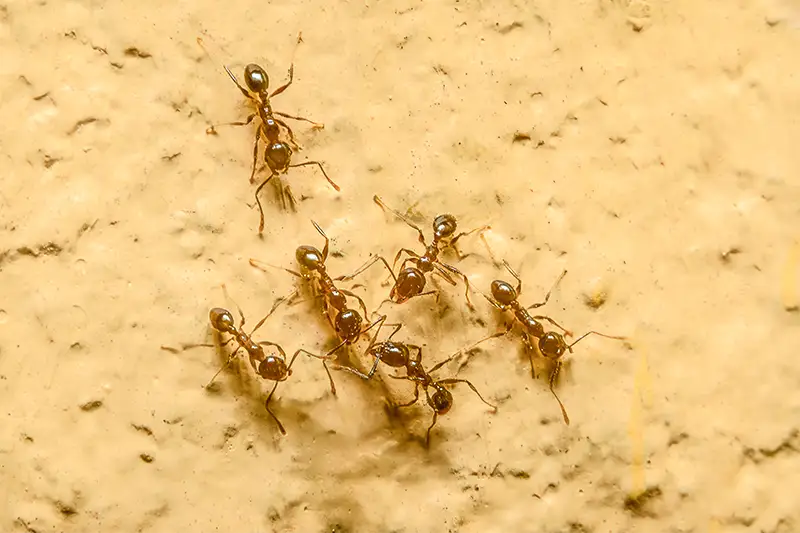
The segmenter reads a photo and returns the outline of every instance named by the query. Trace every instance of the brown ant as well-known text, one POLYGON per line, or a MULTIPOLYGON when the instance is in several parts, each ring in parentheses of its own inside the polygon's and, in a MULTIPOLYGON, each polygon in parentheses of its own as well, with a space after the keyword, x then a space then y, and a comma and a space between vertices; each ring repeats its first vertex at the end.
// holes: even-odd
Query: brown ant
POLYGON ((460 276, 465 284, 465 295, 468 307, 474 309, 469 295, 470 285, 468 277, 456 268, 441 261, 438 256, 445 247, 452 247, 461 258, 465 257, 456 249, 456 242, 462 237, 478 231, 482 232, 489 229, 489 225, 453 236, 457 228, 456 218, 450 214, 441 214, 434 218, 433 225, 433 241, 428 245, 420 228, 403 215, 389 207, 376 195, 373 199, 382 209, 387 210, 418 232, 420 241, 425 247, 425 253, 421 256, 406 247, 396 253, 394 266, 404 252, 409 256, 402 262, 400 271, 396 277, 383 256, 375 256, 353 274, 342 279, 350 280, 377 262, 382 261, 391 274, 394 281, 389 300, 399 304, 415 297, 434 294, 438 297, 438 291, 434 290, 423 292, 426 282, 426 274, 430 273, 437 274, 454 287, 456 283, 450 274, 460 276), (405 267, 410 262, 415 266, 405 267))
MULTIPOLYGON (((335 353, 344 346, 353 344, 363 335, 377 325, 376 337, 387 318, 384 314, 365 328, 361 328, 364 320, 357 310, 348 307, 347 296, 357 299, 366 317, 368 313, 363 299, 351 291, 338 288, 335 282, 353 278, 350 276, 341 276, 333 279, 328 273, 325 263, 327 259, 329 250, 329 239, 317 223, 312 220, 312 224, 325 240, 322 252, 312 245, 301 245, 296 250, 296 260, 300 265, 303 272, 299 272, 281 267, 277 267, 299 278, 314 282, 318 293, 322 296, 326 315, 341 341, 337 346, 328 352, 327 357, 335 353)), ((250 265, 263 270, 258 261, 250 258, 250 265)))
MULTIPOLYGON (((522 280, 504 259, 503 264, 508 271, 517 281, 516 289, 503 280, 494 280, 491 284, 492 297, 483 294, 491 304, 502 311, 512 311, 516 320, 522 327, 523 339, 529 350, 532 378, 536 378, 534 366, 533 355, 536 350, 532 339, 538 339, 536 346, 543 356, 552 361, 555 365, 549 377, 549 386, 561 409, 565 423, 569 425, 570 421, 565 408, 554 389, 554 384, 562 365, 562 357, 566 351, 573 352, 572 347, 588 336, 593 334, 607 338, 626 341, 625 337, 608 335, 594 331, 587 332, 569 345, 564 339, 565 336, 572 336, 572 333, 547 316, 540 315, 532 316, 526 311, 544 306, 549 300, 551 293, 564 277, 568 271, 564 270, 551 288, 546 294, 542 302, 533 304, 525 308, 519 303, 518 299, 522 291, 522 280), (555 331, 545 332, 544 327, 541 320, 547 321, 562 330, 564 334, 555 331)), ((493 336, 500 336, 507 334, 513 328, 513 321, 504 331, 493 336)))
MULTIPOLYGON (((300 353, 322 360, 324 367, 329 378, 332 395, 336 395, 335 383, 327 365, 328 357, 314 354, 304 349, 297 350, 286 365, 287 354, 279 344, 269 341, 254 342, 252 335, 260 328, 286 298, 280 298, 275 303, 269 313, 260 320, 248 335, 243 329, 246 321, 241 309, 238 309, 240 317, 240 327, 236 326, 233 316, 228 310, 221 308, 212 308, 209 313, 210 324, 216 332, 229 334, 232 336, 219 346, 223 347, 233 340, 238 344, 237 348, 229 355, 227 361, 214 375, 206 386, 207 390, 219 374, 232 363, 240 349, 244 349, 248 353, 250 365, 259 376, 275 383, 265 402, 265 408, 275 421, 281 433, 285 435, 286 431, 283 425, 275 414, 270 408, 270 403, 279 383, 286 380, 292 373, 291 369, 295 360, 300 353), (280 353, 267 355, 264 350, 263 346, 272 346, 280 353)), ((183 344, 182 350, 198 347, 214 347, 214 344, 183 344)), ((161 348, 172 350, 166 347, 161 348)))
MULTIPOLYGON (((334 368, 350 372, 366 380, 371 379, 381 361, 389 367, 406 369, 406 376, 388 375, 394 379, 401 379, 411 381, 415 383, 414 399, 407 403, 394 406, 398 408, 411 406, 419 400, 419 390, 420 386, 425 390, 427 402, 433 411, 433 418, 426 435, 426 445, 430 444, 430 434, 437 421, 439 415, 445 415, 452 407, 454 400, 452 394, 444 385, 459 383, 466 383, 485 404, 492 408, 492 412, 496 412, 497 407, 486 401, 469 380, 452 378, 437 380, 430 375, 453 359, 460 351, 437 364, 427 372, 422 365, 422 348, 417 345, 391 341, 391 337, 400 330, 400 325, 395 325, 394 329, 384 342, 376 344, 374 338, 366 352, 375 358, 373 365, 369 372, 365 374, 351 367, 335 365, 334 368), (428 392, 429 388, 433 389, 433 395, 428 392), (412 358, 411 351, 416 352, 412 358)), ((502 333, 489 336, 473 344, 470 349, 488 339, 502 335, 502 333)))
MULTIPOLYGON (((244 96, 256 106, 256 112, 250 114, 245 121, 233 122, 208 127, 207 133, 215 135, 217 126, 227 125, 238 126, 249 125, 257 116, 260 120, 253 146, 253 161, 250 182, 254 184, 259 142, 263 136, 266 142, 264 160, 271 173, 256 189, 255 198, 260 212, 259 235, 263 232, 265 222, 263 208, 259 198, 260 191, 271 179, 287 172, 289 168, 311 165, 318 166, 325 178, 336 191, 340 191, 340 187, 330 179, 321 163, 317 161, 306 161, 301 163, 291 164, 292 150, 288 144, 280 140, 281 126, 286 129, 291 144, 298 150, 300 149, 294 139, 294 135, 290 127, 275 115, 283 117, 312 123, 316 129, 325 126, 303 117, 295 116, 273 110, 270 99, 284 92, 293 83, 293 59, 288 72, 289 80, 269 94, 269 77, 262 67, 253 63, 247 65, 244 70, 246 88, 241 85, 228 66, 223 65, 226 72, 244 96)), ((279 186, 282 202, 285 208, 288 200, 291 205, 295 209, 296 201, 288 185, 279 186)), ((202 39, 198 37, 197 42, 205 50, 202 39)), ((300 33, 297 44, 303 41, 300 33)))

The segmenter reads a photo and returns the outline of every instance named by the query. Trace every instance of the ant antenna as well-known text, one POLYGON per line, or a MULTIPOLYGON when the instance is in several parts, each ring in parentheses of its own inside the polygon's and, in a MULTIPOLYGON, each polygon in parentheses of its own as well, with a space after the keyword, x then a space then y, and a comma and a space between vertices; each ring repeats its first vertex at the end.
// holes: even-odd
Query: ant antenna
POLYGON ((573 342, 567 346, 568 350, 572 353, 572 347, 582 340, 590 335, 594 334, 602 337, 611 339, 624 341, 627 340, 627 337, 621 336, 614 336, 606 334, 601 333, 596 331, 589 331, 581 336, 573 342))

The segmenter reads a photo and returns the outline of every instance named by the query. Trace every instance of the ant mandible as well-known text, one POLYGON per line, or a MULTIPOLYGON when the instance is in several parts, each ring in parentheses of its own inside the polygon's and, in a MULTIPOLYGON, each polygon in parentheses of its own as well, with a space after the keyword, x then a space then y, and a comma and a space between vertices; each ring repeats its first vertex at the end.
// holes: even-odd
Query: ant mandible
MULTIPOLYGON (((303 272, 297 272, 293 270, 281 267, 277 267, 301 279, 314 282, 317 290, 323 298, 325 314, 329 322, 336 332, 341 342, 326 354, 326 358, 332 355, 344 346, 353 344, 363 335, 376 326, 376 338, 387 317, 383 314, 365 328, 362 327, 364 320, 357 310, 350 308, 347 301, 348 296, 356 298, 366 317, 368 313, 363 299, 351 291, 338 288, 335 282, 352 278, 344 275, 333 279, 328 272, 325 264, 329 250, 329 239, 319 225, 312 220, 312 224, 325 240, 322 252, 314 246, 302 245, 296 249, 296 260, 300 265, 303 272)), ((264 270, 257 260, 250 258, 250 264, 254 267, 264 270)))
MULTIPOLYGON (((288 144, 280 140, 281 126, 287 130, 289 141, 298 151, 300 149, 295 140, 291 128, 275 115, 291 119, 309 122, 319 129, 325 126, 303 117, 295 116, 273 110, 270 99, 284 92, 293 83, 293 58, 288 72, 289 80, 269 94, 269 77, 262 67, 253 63, 247 65, 244 70, 244 75, 246 88, 241 85, 228 66, 223 65, 226 72, 244 96, 256 106, 256 112, 250 114, 245 121, 226 123, 208 127, 207 133, 216 134, 216 127, 224 125, 240 126, 249 125, 257 116, 260 120, 253 146, 253 161, 250 182, 254 184, 259 143, 263 136, 266 142, 264 160, 271 173, 256 189, 255 197, 260 213, 259 234, 263 233, 265 223, 263 208, 259 198, 260 191, 271 179, 287 172, 289 168, 311 165, 316 165, 329 183, 336 191, 340 191, 340 187, 330 179, 321 163, 317 161, 306 161, 301 163, 291 164, 292 150, 288 144)), ((287 198, 293 209, 297 205, 289 185, 280 187, 282 203, 286 208, 287 198)), ((299 34, 295 49, 302 40, 302 34, 299 34)), ((205 50, 202 39, 198 37, 197 42, 205 50)))
MULTIPOLYGON (((286 431, 283 425, 275 414, 270 408, 270 402, 279 384, 287 379, 292 373, 292 366, 297 356, 301 353, 321 360, 329 378, 332 395, 336 395, 335 384, 327 364, 328 357, 314 354, 304 349, 297 350, 286 365, 287 356, 285 350, 277 343, 269 341, 254 342, 252 336, 287 298, 279 298, 274 304, 271 310, 260 320, 248 335, 243 328, 246 322, 244 314, 238 308, 241 326, 237 327, 232 314, 224 308, 212 308, 209 313, 209 318, 212 328, 218 332, 232 335, 229 339, 219 346, 223 347, 235 339, 238 346, 228 357, 227 361, 214 375, 205 387, 209 388, 219 374, 232 363, 241 348, 248 353, 250 365, 258 375, 266 380, 276 382, 265 402, 265 408, 275 421, 281 433, 285 435, 286 431), (280 353, 267 355, 264 350, 265 346, 274 348, 280 353)), ((182 345, 183 350, 199 347, 214 347, 214 344, 197 343, 182 345)))
POLYGON ((450 214, 440 214, 433 220, 433 241, 428 245, 420 228, 403 215, 388 206, 376 195, 373 199, 382 209, 387 210, 418 232, 420 241, 425 247, 425 252, 421 256, 409 249, 403 247, 396 255, 394 261, 395 265, 404 252, 409 256, 402 262, 400 271, 396 277, 383 256, 375 256, 350 276, 343 279, 350 280, 380 260, 391 273, 394 283, 390 293, 390 301, 399 304, 415 297, 434 294, 438 297, 438 291, 434 290, 423 292, 426 284, 426 274, 430 273, 437 274, 454 287, 456 283, 450 274, 460 276, 465 284, 465 296, 468 308, 475 310, 469 296, 470 284, 468 277, 456 268, 440 260, 438 256, 443 249, 449 247, 453 249, 460 258, 466 257, 457 250, 456 242, 462 237, 478 231, 483 232, 491 227, 486 226, 454 235, 457 228, 456 218, 450 214), (405 266, 410 262, 415 266, 405 266))
MULTIPOLYGON (((568 426, 570 421, 565 408, 554 389, 555 381, 562 367, 562 357, 566 351, 573 352, 572 348, 583 339, 592 334, 611 339, 627 341, 626 337, 608 335, 594 331, 589 331, 570 344, 565 341, 564 336, 572 336, 572 332, 567 330, 548 316, 539 315, 533 316, 526 310, 542 307, 548 302, 552 292, 566 274, 565 269, 540 303, 535 303, 525 308, 519 303, 518 299, 522 291, 522 282, 520 277, 504 259, 502 264, 517 281, 516 289, 503 280, 494 280, 491 284, 492 297, 483 294, 491 304, 502 311, 512 311, 516 320, 522 327, 523 339, 529 350, 532 378, 536 378, 534 366, 533 355, 536 350, 532 338, 538 339, 536 346, 543 356, 555 363, 549 378, 549 386, 561 409, 564 421, 568 426), (540 320, 545 320, 562 330, 564 334, 553 331, 545 332, 544 327, 540 320)), ((513 328, 513 321, 504 331, 493 336, 500 336, 507 334, 513 328)))
MULTIPOLYGON (((388 375, 392 378, 411 381, 415 383, 414 399, 404 404, 394 405, 398 408, 414 405, 419 399, 419 387, 424 388, 427 402, 433 411, 433 418, 426 434, 426 446, 429 446, 431 431, 437 422, 438 416, 447 414, 453 406, 454 400, 452 394, 444 385, 459 383, 466 383, 479 398, 485 404, 492 408, 492 412, 496 412, 497 407, 486 401, 471 382, 465 379, 450 378, 438 380, 434 379, 431 374, 453 359, 460 351, 437 364, 427 372, 422 365, 422 348, 417 345, 391 341, 391 339, 400 329, 400 325, 395 325, 394 329, 385 341, 376 344, 374 338, 366 352, 375 358, 373 365, 369 372, 365 374, 351 367, 334 365, 334 369, 343 370, 354 374, 366 380, 370 380, 376 371, 379 361, 393 368, 406 368, 406 376, 388 375), (414 357, 410 356, 412 351, 415 351, 414 357), (429 394, 429 388, 433 390, 433 394, 429 394)), ((496 334, 485 338, 473 344, 470 349, 484 341, 497 336, 496 334)))

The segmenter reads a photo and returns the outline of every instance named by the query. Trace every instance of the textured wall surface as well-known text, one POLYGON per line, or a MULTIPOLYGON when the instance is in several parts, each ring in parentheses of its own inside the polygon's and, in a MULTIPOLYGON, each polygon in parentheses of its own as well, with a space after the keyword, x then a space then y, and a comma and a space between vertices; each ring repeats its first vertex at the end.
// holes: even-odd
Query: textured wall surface
MULTIPOLYGON (((742 2, 628 0, 579 2, 362 1, 34 2, 16 0, 0 6, 0 481, 0 530, 12 532, 152 531, 297 532, 795 532, 800 526, 797 504, 800 442, 800 210, 800 54, 800 4, 797 0, 742 2), (389 379, 383 366, 371 383, 338 371, 334 398, 320 362, 302 356, 271 404, 289 433, 282 437, 263 405, 270 388, 241 357, 206 388, 230 347, 166 351, 187 343, 219 343, 207 325, 210 307, 242 308, 249 329, 299 281, 280 269, 257 270, 249 259, 296 269, 294 249, 301 244, 323 245, 311 218, 331 237, 330 273, 349 274, 375 253, 391 259, 402 246, 423 252, 415 231, 382 211, 372 200, 376 194, 420 225, 429 240, 433 216, 452 212, 463 231, 490 224, 484 238, 497 259, 506 259, 524 279, 523 304, 539 302, 564 268, 568 273, 541 311, 578 335, 591 330, 629 337, 626 342, 590 336, 574 347, 556 387, 572 419, 567 427, 548 388, 546 361, 534 353, 538 377, 531 377, 529 354, 517 329, 445 364, 435 376, 468 379, 498 410, 493 414, 465 384, 453 386, 454 405, 424 442, 432 413, 424 401, 397 414, 385 405, 413 398, 411 383, 389 379), (282 210, 271 186, 265 188, 266 229, 259 239, 250 173, 254 127, 205 128, 248 116, 246 101, 222 69, 223 62, 239 77, 247 62, 261 63, 277 88, 285 79, 299 31, 294 84, 273 100, 274 109, 325 123, 322 130, 291 120, 301 150, 292 161, 319 160, 342 191, 336 193, 313 167, 293 169, 285 176, 299 202, 296 214, 282 210)), ((380 308, 404 326, 394 339, 423 346, 427 368, 510 322, 481 296, 493 279, 511 280, 474 233, 459 241, 466 258, 442 255, 474 284, 475 311, 465 306, 462 283, 429 282, 442 293, 380 308)), ((254 337, 323 354, 337 342, 317 300, 308 297, 270 316, 254 337)), ((372 312, 388 295, 387 274, 377 267, 350 284, 372 312)), ((345 354, 362 369, 370 365, 363 341, 345 354)))

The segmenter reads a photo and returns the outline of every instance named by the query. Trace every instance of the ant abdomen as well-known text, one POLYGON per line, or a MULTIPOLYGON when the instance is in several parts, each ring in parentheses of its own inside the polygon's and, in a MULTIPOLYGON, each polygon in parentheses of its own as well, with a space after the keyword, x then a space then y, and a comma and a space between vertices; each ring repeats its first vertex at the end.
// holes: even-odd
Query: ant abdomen
POLYGON ((275 381, 282 381, 288 376, 289 371, 285 362, 282 358, 274 355, 269 355, 260 364, 258 368, 258 372, 260 376, 268 380, 275 381))
POLYGON ((269 79, 267 74, 263 68, 256 64, 251 63, 246 66, 244 72, 245 82, 248 88, 253 92, 259 94, 265 92, 269 86, 269 79))
POLYGON ((425 286, 426 282, 425 275, 418 269, 413 267, 409 267, 404 269, 398 274, 396 283, 392 290, 390 297, 404 301, 421 293, 425 286))
POLYGON ((504 281, 500 280, 494 280, 491 284, 491 293, 494 299, 503 306, 511 305, 515 300, 516 302, 518 296, 515 289, 511 285, 504 281))
POLYGON ((429 404, 434 409, 437 414, 442 415, 446 414, 451 408, 453 404, 453 397, 449 390, 440 385, 432 385, 435 387, 435 391, 429 398, 429 404))
POLYGON ((337 315, 335 322, 335 328, 338 334, 343 340, 354 341, 361 335, 361 329, 362 319, 357 311, 350 309, 346 309, 337 315))
POLYGON ((221 308, 212 308, 209 313, 209 316, 212 327, 221 332, 235 332, 235 322, 233 317, 228 310, 221 308))
POLYGON ((312 271, 319 270, 323 263, 322 253, 315 247, 307 245, 300 245, 296 251, 296 259, 299 264, 306 269, 312 271))
POLYGON ((434 219, 433 223, 434 239, 439 240, 452 236, 455 232, 457 228, 456 218, 450 214, 443 214, 438 216, 434 219))

